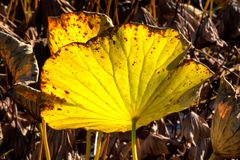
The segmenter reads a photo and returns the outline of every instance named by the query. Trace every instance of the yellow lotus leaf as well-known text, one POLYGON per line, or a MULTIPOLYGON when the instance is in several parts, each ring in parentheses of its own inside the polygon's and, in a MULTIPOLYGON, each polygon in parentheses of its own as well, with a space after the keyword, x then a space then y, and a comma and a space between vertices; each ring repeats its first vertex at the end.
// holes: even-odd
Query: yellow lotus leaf
POLYGON ((186 108, 190 105, 195 96, 195 92, 201 83, 213 75, 210 70, 203 65, 190 60, 179 65, 186 51, 189 47, 189 43, 176 31, 172 29, 162 29, 150 27, 145 25, 130 24, 126 24, 119 27, 115 27, 102 35, 90 40, 85 44, 81 43, 72 43, 61 48, 55 55, 48 59, 43 67, 41 82, 41 88, 43 92, 50 94, 65 100, 64 102, 56 102, 43 108, 41 115, 51 128, 55 129, 78 128, 83 127, 87 129, 99 130, 106 132, 124 131, 131 130, 132 124, 132 119, 136 120, 137 127, 145 125, 164 116, 173 112, 177 112, 186 108))
POLYGON ((53 17, 49 17, 48 20, 48 34, 49 42, 51 53, 52 54, 56 53, 60 48, 67 44, 74 42, 79 42, 84 43, 90 39, 94 37, 103 31, 113 26, 111 19, 104 14, 89 12, 81 12, 77 13, 68 13, 62 14, 59 18, 53 17))

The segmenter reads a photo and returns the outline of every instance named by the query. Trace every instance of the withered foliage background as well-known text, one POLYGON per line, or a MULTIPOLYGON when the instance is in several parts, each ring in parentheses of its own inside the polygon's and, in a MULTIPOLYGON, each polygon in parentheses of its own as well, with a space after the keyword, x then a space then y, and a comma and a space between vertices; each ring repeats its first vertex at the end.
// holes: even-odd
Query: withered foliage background
MULTIPOLYGON (((41 70, 45 60, 50 56, 47 39, 47 16, 58 16, 62 13, 73 12, 82 10, 105 13, 113 20, 114 25, 130 22, 137 22, 162 27, 172 27, 184 34, 193 45, 186 58, 202 62, 215 72, 215 76, 202 86, 198 93, 198 98, 191 108, 181 112, 172 114, 137 130, 139 159, 152 160, 162 160, 167 159, 180 160, 193 160, 208 159, 213 151, 220 155, 215 159, 240 158, 240 108, 239 103, 240 55, 240 2, 236 0, 217 0, 213 1, 199 0, 121 0, 25 0, 0 0, 0 30, 29 45, 18 52, 34 52, 38 63, 30 65, 41 70), (219 116, 213 117, 215 108, 219 116), (209 8, 205 7, 209 2, 209 8)), ((0 112, 0 159, 14 160, 18 159, 37 159, 40 148, 40 134, 38 125, 40 121, 38 104, 28 99, 18 101, 13 91, 14 80, 12 75, 19 71, 20 66, 25 63, 25 59, 13 59, 13 66, 8 63, 5 56, 12 50, 9 41, 0 40, 0 112)), ((48 135, 49 145, 52 159, 84 159, 86 140, 85 141, 86 131, 82 129, 57 131, 48 128, 48 135)), ((101 159, 112 159, 116 160, 131 159, 131 151, 130 132, 122 133, 104 134, 101 153, 101 159)), ((38 82, 29 85, 34 88, 39 89, 38 82)), ((94 144, 94 133, 91 140, 94 144)))

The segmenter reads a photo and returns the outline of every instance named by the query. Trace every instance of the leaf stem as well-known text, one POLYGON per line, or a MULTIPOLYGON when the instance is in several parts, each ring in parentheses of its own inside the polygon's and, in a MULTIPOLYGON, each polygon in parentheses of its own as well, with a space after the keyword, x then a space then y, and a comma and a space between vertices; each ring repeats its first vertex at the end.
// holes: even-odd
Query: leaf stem
POLYGON ((91 133, 93 133, 89 130, 87 131, 86 144, 86 160, 89 160, 90 159, 90 155, 91 143, 91 133))
POLYGON ((96 155, 95 154, 94 160, 99 160, 100 158, 100 153, 102 144, 102 140, 103 132, 99 131, 98 132, 97 146, 96 155))
MULTIPOLYGON (((44 141, 43 143, 43 138, 41 138, 40 143, 39 152, 38 156, 38 160, 42 160, 42 155, 43 145, 44 141)), ((41 136, 42 134, 42 125, 43 124, 39 123, 39 128, 41 132, 41 136)))
POLYGON ((107 4, 106 14, 109 16, 111 6, 112 2, 112 0, 109 0, 107 4))
POLYGON ((138 160, 137 154, 136 141, 136 123, 137 119, 135 118, 133 118, 132 121, 132 133, 131 137, 132 143, 132 154, 133 160, 138 160))
POLYGON ((107 156, 108 147, 110 138, 110 133, 106 133, 104 136, 101 149, 101 152, 100 152, 102 156, 102 160, 106 160, 107 156))
POLYGON ((46 159, 47 160, 51 160, 51 159, 48 143, 47 136, 46 121, 45 123, 44 119, 42 119, 42 125, 40 125, 40 128, 42 135, 43 142, 45 151, 46 159))

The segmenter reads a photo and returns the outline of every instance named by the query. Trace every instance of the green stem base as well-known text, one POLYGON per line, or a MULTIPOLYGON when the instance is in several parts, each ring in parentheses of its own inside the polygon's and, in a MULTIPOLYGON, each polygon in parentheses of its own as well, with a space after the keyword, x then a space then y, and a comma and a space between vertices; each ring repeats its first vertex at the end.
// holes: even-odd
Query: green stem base
POLYGON ((136 120, 137 122, 136 118, 133 118, 132 121, 132 132, 131 136, 132 144, 132 154, 133 160, 138 160, 137 154, 136 139, 136 120))

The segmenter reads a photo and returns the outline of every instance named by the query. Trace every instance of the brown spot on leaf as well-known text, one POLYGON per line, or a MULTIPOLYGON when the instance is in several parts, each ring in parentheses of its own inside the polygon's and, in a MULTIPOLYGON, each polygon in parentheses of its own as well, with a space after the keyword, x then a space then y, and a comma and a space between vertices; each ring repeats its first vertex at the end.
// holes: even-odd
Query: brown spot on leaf
POLYGON ((69 94, 69 91, 65 90, 64 89, 65 94, 69 94))
POLYGON ((94 25, 93 27, 93 23, 92 25, 89 21, 88 24, 88 25, 90 29, 93 29, 94 25))
POLYGON ((48 104, 44 104, 41 106, 41 110, 53 110, 54 106, 55 105, 48 104))
POLYGON ((176 39, 180 39, 181 38, 180 35, 176 35, 175 37, 176 39))
POLYGON ((225 119, 224 118, 231 109, 231 106, 229 106, 226 104, 222 102, 218 105, 218 109, 217 107, 218 111, 218 113, 221 119, 225 119))

